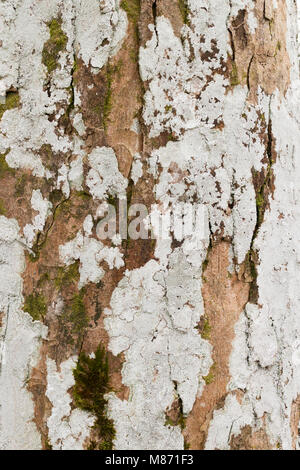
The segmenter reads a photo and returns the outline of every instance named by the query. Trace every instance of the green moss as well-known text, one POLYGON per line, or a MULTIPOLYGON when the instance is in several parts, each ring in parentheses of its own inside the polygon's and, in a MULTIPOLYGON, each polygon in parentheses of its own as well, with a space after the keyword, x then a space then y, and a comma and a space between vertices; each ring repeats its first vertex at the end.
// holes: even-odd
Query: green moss
POLYGON ((6 160, 6 156, 10 151, 10 149, 8 149, 4 154, 0 154, 0 179, 10 174, 14 175, 15 174, 15 170, 8 165, 6 160))
POLYGON ((34 321, 39 320, 43 320, 46 315, 47 311, 47 307, 45 298, 41 295, 37 294, 30 294, 30 295, 26 297, 23 310, 31 315, 34 321))
POLYGON ((6 215, 6 209, 5 207, 2 199, 0 199, 0 215, 6 215))
POLYGON ((67 117, 69 116, 71 111, 74 109, 75 101, 75 93, 73 84, 73 80, 72 83, 67 89, 67 90, 69 94, 69 100, 68 107, 66 113, 67 117))
POLYGON ((63 31, 61 26, 62 22, 61 18, 56 18, 49 22, 48 25, 50 36, 49 40, 45 43, 42 54, 42 62, 47 68, 49 74, 56 70, 58 66, 59 53, 66 48, 67 40, 67 36, 63 31))
POLYGON ((260 193, 258 193, 256 199, 256 204, 259 208, 263 206, 264 204, 264 199, 262 194, 260 193))
POLYGON ((178 141, 178 138, 177 137, 172 134, 174 133, 169 133, 167 136, 167 140, 168 142, 172 141, 170 142, 174 142, 178 141))
POLYGON ((15 188, 15 196, 20 197, 24 195, 26 182, 27 182, 27 176, 28 175, 24 174, 23 175, 16 179, 15 188))
POLYGON ((137 64, 138 62, 139 54, 137 49, 131 49, 129 55, 132 62, 137 64))
POLYGON ((40 287, 44 285, 48 282, 50 281, 50 274, 48 272, 44 272, 46 273, 42 274, 38 281, 37 286, 40 287))
POLYGON ((204 322, 203 329, 201 335, 202 338, 206 340, 208 340, 210 339, 211 327, 208 319, 206 318, 205 317, 204 322))
POLYGON ((180 398, 179 402, 180 402, 179 414, 178 418, 174 421, 171 417, 166 414, 165 417, 165 426, 180 426, 181 430, 185 429, 186 425, 186 419, 183 414, 182 402, 180 398))
POLYGON ((178 384, 175 380, 174 383, 175 391, 177 398, 177 403, 175 401, 174 406, 175 404, 176 403, 176 408, 175 420, 173 420, 166 412, 165 415, 165 426, 180 426, 180 427, 182 431, 185 429, 186 425, 186 418, 184 417, 183 410, 183 405, 182 400, 178 393, 178 384))
POLYGON ((106 93, 103 108, 103 125, 105 131, 107 128, 109 116, 112 108, 112 92, 113 72, 113 68, 109 63, 107 67, 106 82, 106 93))
POLYGON ((67 199, 65 200, 64 200, 60 203, 58 205, 55 211, 54 215, 54 219, 55 221, 58 217, 63 215, 68 218, 70 214, 72 207, 72 203, 71 199, 67 199))
POLYGON ((254 284, 256 283, 257 275, 257 270, 256 266, 257 260, 257 255, 256 257, 255 252, 252 247, 246 255, 244 264, 245 266, 245 272, 250 278, 251 276, 251 282, 250 289, 253 282, 254 284))
POLYGON ((265 115, 264 113, 259 113, 259 118, 264 124, 266 122, 265 115))
POLYGON ((216 366, 215 362, 212 366, 208 375, 203 377, 204 381, 205 381, 206 385, 208 385, 214 382, 215 378, 215 374, 214 374, 216 366))
POLYGON ((109 382, 109 374, 108 357, 103 347, 99 345, 94 358, 90 358, 87 354, 81 353, 75 370, 73 372, 75 381, 75 385, 73 389, 73 396, 76 407, 93 414, 96 418, 94 429, 98 432, 100 444, 93 441, 90 445, 90 450, 109 450, 113 448, 113 442, 115 435, 115 431, 112 420, 109 419, 106 414, 107 400, 103 397, 110 391, 109 382))
POLYGON ((186 419, 183 415, 182 409, 181 407, 181 412, 179 420, 177 424, 181 427, 182 430, 185 429, 186 425, 186 419))
POLYGON ((215 378, 214 374, 210 373, 207 376, 203 377, 204 380, 207 386, 208 385, 212 383, 213 383, 213 382, 215 378))
POLYGON ((40 256, 40 254, 38 250, 35 253, 34 251, 31 253, 27 253, 27 255, 26 255, 28 258, 30 262, 34 263, 38 261, 40 256))
POLYGON ((5 111, 10 110, 16 108, 20 105, 20 100, 19 93, 17 92, 8 92, 6 95, 6 97, 5 104, 0 104, 0 120, 1 120, 5 111))
POLYGON ((164 425, 167 426, 176 426, 176 423, 168 416, 165 417, 165 421, 164 425))
POLYGON ((245 83, 247 82, 248 72, 248 71, 246 71, 242 72, 242 74, 241 80, 244 84, 245 83))
MULTIPOLYGON (((108 124, 109 118, 112 108, 112 85, 116 75, 120 79, 123 62, 120 60, 116 65, 112 66, 109 62, 106 69, 106 93, 104 102, 103 107, 103 125, 105 131, 108 124)), ((101 105, 94 107, 94 112, 101 115, 101 105)))
POLYGON ((232 70, 230 74, 230 82, 231 86, 235 86, 239 85, 240 81, 239 82, 238 71, 235 61, 234 63, 233 61, 232 66, 232 70))
POLYGON ((49 195, 49 200, 55 208, 62 200, 63 200, 64 196, 63 192, 59 189, 53 189, 49 195))
POLYGON ((120 59, 114 67, 113 70, 113 72, 120 80, 121 76, 121 72, 123 65, 123 61, 120 59))
POLYGON ((187 0, 178 0, 180 12, 181 12, 182 17, 184 24, 189 24, 189 11, 188 4, 187 0))
POLYGON ((255 261, 255 256, 253 252, 253 250, 251 250, 250 253, 250 259, 249 257, 250 263, 250 273, 253 280, 256 281, 258 275, 256 266, 255 261))
POLYGON ((76 196, 77 196, 82 199, 85 200, 89 200, 93 197, 90 194, 84 191, 76 191, 76 196))
POLYGON ((44 447, 46 451, 51 451, 52 449, 52 445, 50 443, 49 439, 47 438, 44 443, 44 447))
POLYGON ((184 440, 184 450, 189 450, 190 449, 190 445, 186 439, 185 437, 184 440))
POLYGON ((121 8, 122 8, 126 11, 129 21, 133 24, 134 28, 135 42, 135 48, 130 53, 130 57, 133 62, 137 64, 138 63, 139 49, 139 33, 138 22, 140 17, 141 9, 141 0, 122 0, 121 4, 121 8))
POLYGON ((118 202, 118 198, 116 196, 110 195, 109 195, 106 200, 106 201, 109 205, 113 206, 117 209, 118 202))
POLYGON ((96 105, 92 107, 91 106, 91 111, 96 114, 99 115, 101 114, 101 110, 102 110, 101 104, 98 104, 96 105))
POLYGON ((71 304, 71 308, 68 313, 67 317, 68 321, 72 324, 72 334, 80 334, 88 325, 88 321, 83 300, 84 294, 84 289, 81 289, 79 293, 74 296, 71 304))
POLYGON ((278 51, 281 51, 282 45, 281 47, 281 42, 279 41, 277 41, 275 52, 275 56, 276 56, 278 51))
POLYGON ((79 279, 79 262, 74 263, 68 267, 62 267, 58 268, 57 277, 56 275, 55 283, 56 287, 60 290, 64 285, 69 285, 73 283, 77 283, 79 279))
POLYGON ((126 11, 127 14, 130 20, 135 24, 136 24, 139 18, 140 14, 140 0, 123 0, 121 3, 121 8, 126 11))
MULTIPOLYGON (((61 335, 64 339, 65 343, 75 348, 75 349, 80 348, 87 328, 89 323, 89 319, 86 313, 84 300, 85 290, 83 287, 79 292, 74 293, 70 300, 70 294, 76 287, 74 280, 77 274, 75 268, 74 269, 73 273, 68 273, 65 279, 65 284, 68 288, 66 292, 66 296, 64 292, 65 306, 63 311, 59 318, 61 335)), ((55 279, 55 285, 60 289, 64 282, 61 277, 60 279, 55 279)))
POLYGON ((180 409, 180 413, 179 418, 175 421, 173 421, 170 417, 166 415, 165 418, 165 426, 172 426, 172 427, 176 426, 180 426, 181 430, 185 429, 186 425, 186 418, 183 416, 182 409, 180 409))
POLYGON ((257 221, 259 225, 260 226, 263 221, 264 217, 265 208, 264 191, 264 185, 259 193, 258 192, 256 198, 257 216, 257 221))
POLYGON ((75 54, 74 58, 73 67, 72 65, 72 70, 71 75, 72 73, 72 78, 73 86, 77 84, 77 75, 78 69, 79 69, 77 56, 75 54))

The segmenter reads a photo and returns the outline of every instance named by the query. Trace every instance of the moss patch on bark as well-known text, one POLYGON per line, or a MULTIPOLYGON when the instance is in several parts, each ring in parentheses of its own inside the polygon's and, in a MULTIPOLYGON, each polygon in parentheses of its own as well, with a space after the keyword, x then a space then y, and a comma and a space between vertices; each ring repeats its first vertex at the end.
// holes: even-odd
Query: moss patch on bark
POLYGON ((41 295, 37 294, 31 294, 26 297, 23 310, 28 313, 30 314, 34 321, 41 320, 43 320, 46 315, 47 311, 47 307, 45 298, 41 295))
POLYGON ((13 109, 19 107, 20 103, 20 99, 19 94, 18 92, 14 92, 10 91, 12 92, 7 92, 6 96, 5 103, 0 104, 0 120, 1 120, 5 111, 13 109))
POLYGON ((56 70, 58 66, 58 61, 60 52, 66 48, 67 41, 67 37, 62 28, 62 22, 61 18, 53 18, 48 25, 50 36, 49 40, 45 43, 42 54, 42 62, 47 68, 49 74, 56 70))
POLYGON ((103 346, 99 345, 95 353, 94 357, 90 357, 84 353, 81 353, 76 368, 73 372, 75 381, 75 385, 73 389, 73 394, 75 405, 79 408, 93 414, 96 418, 94 429, 97 432, 100 442, 92 441, 89 448, 91 450, 109 450, 113 448, 113 440, 115 436, 115 430, 113 425, 113 421, 108 418, 106 414, 107 402, 104 395, 110 391, 109 382, 109 372, 108 357, 103 346))

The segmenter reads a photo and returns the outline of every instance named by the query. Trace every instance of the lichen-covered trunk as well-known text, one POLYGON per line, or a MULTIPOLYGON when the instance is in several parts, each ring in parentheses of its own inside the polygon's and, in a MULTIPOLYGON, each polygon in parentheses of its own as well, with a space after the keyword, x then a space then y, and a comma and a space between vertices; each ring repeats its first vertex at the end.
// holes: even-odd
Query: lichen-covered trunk
POLYGON ((300 449, 298 429, 300 413, 300 95, 298 30, 300 11, 294 0, 3 0, 0 9, 0 449, 300 449))

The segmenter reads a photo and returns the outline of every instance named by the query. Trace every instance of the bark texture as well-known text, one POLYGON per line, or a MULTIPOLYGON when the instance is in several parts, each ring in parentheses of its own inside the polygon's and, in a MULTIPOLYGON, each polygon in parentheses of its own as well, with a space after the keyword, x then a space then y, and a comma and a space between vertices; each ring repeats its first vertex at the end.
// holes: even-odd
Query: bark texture
POLYGON ((300 115, 299 40, 300 9, 295 0, 3 0, 0 9, 0 449, 197 449, 299 449, 300 365, 300 234, 300 115), (145 205, 154 238, 138 239, 116 236, 111 240, 100 240, 96 228, 107 203, 115 207, 118 216, 133 204, 145 205), (159 238, 159 217, 190 203, 197 204, 205 209, 201 224, 193 234, 184 237, 175 223, 169 238, 159 238))

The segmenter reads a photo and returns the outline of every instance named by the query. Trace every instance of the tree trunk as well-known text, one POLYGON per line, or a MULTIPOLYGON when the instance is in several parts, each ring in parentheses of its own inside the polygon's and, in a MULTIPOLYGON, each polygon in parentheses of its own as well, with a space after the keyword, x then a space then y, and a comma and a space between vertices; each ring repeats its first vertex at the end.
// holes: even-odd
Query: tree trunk
POLYGON ((295 0, 9 0, 0 3, 0 347, 0 449, 9 449, 273 449, 299 449, 300 375, 300 267, 299 206, 300 97, 298 28, 300 13, 295 0))

